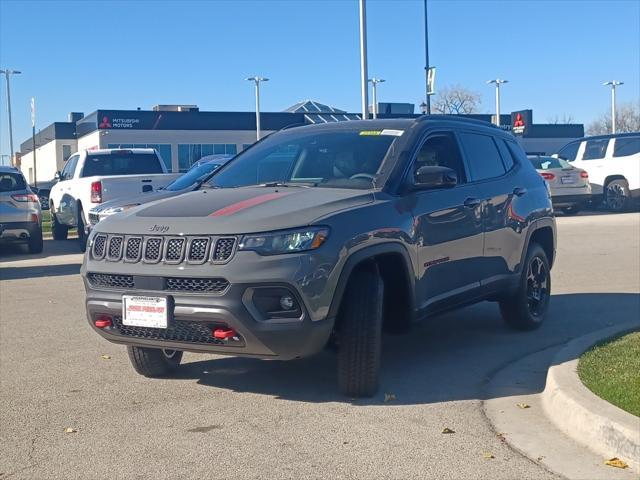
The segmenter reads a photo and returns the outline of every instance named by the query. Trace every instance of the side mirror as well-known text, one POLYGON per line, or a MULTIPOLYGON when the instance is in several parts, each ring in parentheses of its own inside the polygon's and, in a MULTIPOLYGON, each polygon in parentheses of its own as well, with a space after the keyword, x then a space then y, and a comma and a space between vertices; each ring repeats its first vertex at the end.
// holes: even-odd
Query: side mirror
POLYGON ((54 176, 54 179, 58 181, 61 179, 61 172, 59 171, 57 171, 54 176))
POLYGON ((455 171, 447 167, 437 166, 424 166, 419 168, 415 174, 414 183, 414 188, 420 190, 443 188, 447 188, 455 186, 458 181, 457 175, 455 171))

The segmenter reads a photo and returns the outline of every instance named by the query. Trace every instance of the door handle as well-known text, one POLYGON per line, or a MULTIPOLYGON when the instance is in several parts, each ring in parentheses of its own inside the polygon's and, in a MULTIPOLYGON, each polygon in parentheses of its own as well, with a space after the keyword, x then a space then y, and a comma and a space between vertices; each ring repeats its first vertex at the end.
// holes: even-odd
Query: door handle
POLYGON ((478 206, 481 202, 481 200, 472 197, 468 197, 464 202, 464 207, 469 208, 474 208, 478 206))
POLYGON ((521 197, 527 193, 527 189, 523 187, 515 187, 513 191, 513 195, 518 196, 516 197, 521 197))

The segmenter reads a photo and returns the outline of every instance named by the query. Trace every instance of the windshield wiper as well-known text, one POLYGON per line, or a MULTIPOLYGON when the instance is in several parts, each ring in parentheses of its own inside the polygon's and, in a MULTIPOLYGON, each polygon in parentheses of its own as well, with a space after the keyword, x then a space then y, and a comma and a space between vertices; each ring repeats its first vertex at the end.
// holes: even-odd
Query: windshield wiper
POLYGON ((265 187, 293 187, 295 186, 308 188, 317 186, 317 183, 309 182, 270 182, 262 184, 258 186, 265 187))

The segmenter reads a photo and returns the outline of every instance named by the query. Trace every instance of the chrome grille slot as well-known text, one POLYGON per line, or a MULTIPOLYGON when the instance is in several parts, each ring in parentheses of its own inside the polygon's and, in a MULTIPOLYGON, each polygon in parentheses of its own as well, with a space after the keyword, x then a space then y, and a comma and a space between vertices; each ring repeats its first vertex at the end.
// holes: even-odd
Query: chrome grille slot
POLYGON ((215 248, 213 248, 212 259, 213 262, 224 262, 230 259, 233 253, 236 241, 235 237, 227 237, 223 238, 218 238, 215 244, 215 248))
POLYGON ((166 263, 172 263, 170 264, 179 263, 182 261, 184 253, 185 239, 183 238, 171 238, 166 242, 165 253, 164 259, 166 263))
POLYGON ((106 249, 105 250, 107 239, 107 235, 98 234, 94 239, 92 255, 94 256, 92 257, 98 260, 104 258, 105 253, 106 249))
POLYGON ((102 274, 98 273, 88 273, 87 278, 90 284, 95 287, 102 288, 127 289, 131 289, 135 287, 133 276, 131 275, 102 274))
POLYGON ((107 260, 113 261, 117 261, 121 259, 122 255, 123 243, 123 237, 115 235, 109 237, 107 249, 107 260))
POLYGON ((126 246, 125 250, 124 259, 127 262, 135 262, 139 261, 141 255, 142 245, 142 237, 128 237, 126 241, 126 246))
POLYGON ((143 261, 147 263, 156 263, 160 261, 162 252, 162 238, 156 237, 145 238, 144 245, 144 249, 143 261))
POLYGON ((207 257, 208 250, 209 244, 209 238, 205 237, 200 238, 194 238, 190 240, 188 248, 187 261, 190 263, 200 264, 205 262, 207 257))
POLYGON ((166 291, 176 291, 200 293, 222 293, 228 288, 229 282, 223 278, 194 278, 168 277, 166 280, 166 291))

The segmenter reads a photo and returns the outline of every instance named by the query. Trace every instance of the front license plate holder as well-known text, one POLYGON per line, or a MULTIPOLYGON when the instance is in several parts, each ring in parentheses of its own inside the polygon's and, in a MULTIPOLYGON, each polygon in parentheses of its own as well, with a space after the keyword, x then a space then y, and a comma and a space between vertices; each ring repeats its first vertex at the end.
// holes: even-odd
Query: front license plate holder
POLYGON ((163 296, 129 295, 122 295, 122 323, 126 326, 165 329, 169 328, 173 307, 171 297, 163 296))

